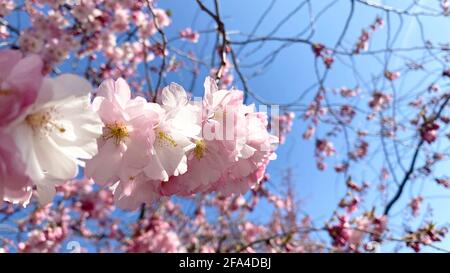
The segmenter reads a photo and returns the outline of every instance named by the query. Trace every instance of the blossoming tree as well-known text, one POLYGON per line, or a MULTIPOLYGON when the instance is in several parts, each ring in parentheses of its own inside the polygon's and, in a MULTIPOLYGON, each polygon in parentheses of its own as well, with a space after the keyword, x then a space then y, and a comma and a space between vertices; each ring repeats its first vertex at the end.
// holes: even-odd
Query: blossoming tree
POLYGON ((268 2, 262 14, 257 16, 251 33, 231 29, 219 1, 191 0, 197 15, 210 21, 208 29, 195 29, 194 25, 174 30, 174 26, 181 14, 174 14, 155 0, 124 1, 104 0, 1 0, 0 5, 0 247, 1 252, 115 251, 146 252, 368 252, 394 244, 394 250, 448 250, 436 244, 445 238, 448 229, 442 219, 434 219, 431 210, 423 211, 423 203, 435 196, 426 196, 427 188, 436 187, 445 194, 450 182, 443 172, 448 154, 447 110, 450 99, 447 89, 450 73, 448 66, 450 48, 447 43, 427 40, 428 25, 448 26, 449 2, 445 0, 424 4, 415 1, 391 6, 363 0, 332 1, 319 4, 301 0, 283 15, 269 33, 257 32, 277 5, 275 0, 268 2), (329 171, 326 166, 332 163, 344 193, 326 219, 317 219, 303 209, 291 168, 282 169, 282 183, 274 183, 266 168, 277 158, 277 149, 291 138, 301 138, 315 148, 312 154, 296 155, 296 161, 314 160, 318 171, 329 171), (299 51, 310 56, 311 85, 298 93, 298 99, 283 103, 268 100, 252 88, 251 79, 259 76, 270 67, 277 69, 275 60, 292 45, 301 45, 299 51), (319 33, 326 31, 321 24, 334 9, 346 14, 336 38, 321 40, 319 33), (421 33, 417 45, 399 46, 397 40, 404 32, 404 21, 416 23, 421 33), (302 20, 305 28, 294 35, 280 36, 280 30, 296 17, 302 20), (374 15, 369 26, 357 25, 354 20, 359 10, 374 15), (344 73, 350 87, 336 86, 327 79, 334 73, 344 73), (414 227, 401 222, 421 216, 425 219, 414 227), (251 57, 266 49, 270 52, 256 61, 251 57), (256 105, 267 105, 282 111, 264 111, 256 105), (402 206, 408 209, 402 216, 392 212, 402 206), (291 133, 296 123, 302 126, 299 135, 291 133), (383 36, 381 43, 374 40, 377 35, 383 36), (352 30, 356 27, 361 33, 354 36, 352 30), (407 202, 407 190, 413 193, 407 202))

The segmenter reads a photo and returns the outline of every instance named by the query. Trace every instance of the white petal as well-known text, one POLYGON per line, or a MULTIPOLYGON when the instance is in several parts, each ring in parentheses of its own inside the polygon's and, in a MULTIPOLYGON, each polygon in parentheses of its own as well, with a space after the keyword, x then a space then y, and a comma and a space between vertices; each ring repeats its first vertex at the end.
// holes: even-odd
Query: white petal
POLYGON ((41 164, 42 171, 48 176, 52 178, 62 179, 62 180, 74 178, 78 172, 78 168, 76 158, 71 157, 66 154, 64 150, 60 147, 50 138, 38 138, 40 137, 34 139, 35 147, 35 151, 38 159, 41 164))
POLYGON ((174 148, 170 146, 165 146, 161 147, 156 147, 156 157, 162 166, 169 176, 174 175, 184 174, 187 170, 187 161, 184 149, 182 146, 174 148))
POLYGON ((92 88, 89 82, 81 77, 73 74, 64 74, 52 79, 54 85, 53 94, 52 100, 58 100, 66 98, 72 96, 85 96, 91 93, 92 88))
POLYGON ((205 91, 204 93, 205 99, 208 105, 208 106, 212 106, 213 103, 212 98, 213 94, 217 91, 218 91, 218 87, 214 79, 210 77, 208 77, 205 79, 204 86, 205 91))
POLYGON ((27 167, 26 171, 28 176, 34 181, 38 181, 44 179, 45 176, 42 170, 40 162, 37 157, 34 147, 33 135, 33 131, 25 124, 21 124, 14 128, 11 132, 15 142, 20 152, 22 157, 26 163, 27 167))
POLYGON ((150 164, 146 167, 145 166, 144 172, 147 177, 152 180, 155 180, 168 181, 169 176, 168 175, 161 163, 157 157, 156 154, 153 154, 150 160, 150 164))
POLYGON ((85 172, 86 176, 94 179, 96 183, 103 185, 116 182, 118 178, 115 174, 114 170, 118 170, 120 167, 122 156, 123 146, 118 146, 111 140, 106 142, 95 156, 87 162, 85 172))
POLYGON ((120 78, 116 80, 115 85, 116 96, 118 97, 120 102, 123 107, 125 107, 126 102, 127 102, 130 100, 131 96, 131 91, 129 86, 126 81, 122 78, 120 78))
POLYGON ((162 103, 164 106, 168 106, 170 108, 175 108, 179 106, 183 106, 187 104, 187 96, 186 92, 183 87, 175 83, 171 83, 169 86, 165 87, 162 91, 162 103))

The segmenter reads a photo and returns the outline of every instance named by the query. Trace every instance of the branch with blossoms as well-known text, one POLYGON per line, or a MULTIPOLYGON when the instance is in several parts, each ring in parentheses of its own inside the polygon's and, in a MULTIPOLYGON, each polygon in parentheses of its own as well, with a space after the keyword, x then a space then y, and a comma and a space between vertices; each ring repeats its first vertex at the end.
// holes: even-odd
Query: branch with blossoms
MULTIPOLYGON (((447 250, 438 244, 445 239, 447 224, 434 217, 430 189, 444 192, 450 185, 445 169, 448 156, 448 100, 450 47, 448 41, 440 41, 430 33, 433 22, 446 26, 450 8, 447 0, 422 3, 413 0, 391 6, 363 0, 325 1, 321 3, 305 0, 290 4, 290 9, 272 18, 280 2, 270 1, 261 10, 249 32, 231 27, 228 5, 220 1, 194 0, 189 3, 196 10, 191 26, 174 30, 173 22, 182 17, 155 0, 123 1, 99 0, 67 1, 42 0, 5 1, 0 4, 0 193, 0 235, 0 250, 16 252, 97 251, 160 252, 372 252, 374 244, 400 251, 447 250), (319 219, 304 210, 305 199, 297 196, 296 178, 287 158, 286 175, 268 175, 267 170, 280 145, 291 145, 299 136, 315 151, 296 156, 295 162, 315 162, 318 173, 336 174, 340 197, 334 208, 319 219), (253 91, 257 79, 282 80, 271 75, 284 55, 292 58, 292 49, 303 60, 298 65, 298 78, 290 84, 293 97, 290 101, 272 101, 263 90, 253 91), (280 107, 281 113, 259 113, 249 102, 280 107), (401 40, 408 35, 415 35, 415 41, 407 44, 401 40), (336 28, 331 36, 323 26, 323 22, 336 28), (196 20, 205 20, 204 28, 197 28, 196 20), (411 34, 405 32, 411 25, 418 30, 411 34), (261 214, 270 214, 269 219, 262 220, 261 214), (203 88, 196 87, 201 78, 203 88), (175 79, 182 84, 169 83, 175 79), (359 14, 367 14, 363 21, 359 14)), ((443 194, 436 198, 450 198, 443 194)))

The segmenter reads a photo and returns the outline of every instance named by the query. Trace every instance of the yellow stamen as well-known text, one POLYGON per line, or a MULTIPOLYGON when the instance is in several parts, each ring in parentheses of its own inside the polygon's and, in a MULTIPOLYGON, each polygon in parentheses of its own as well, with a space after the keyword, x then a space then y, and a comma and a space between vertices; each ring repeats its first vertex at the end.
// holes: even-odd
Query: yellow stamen
POLYGON ((177 147, 177 144, 175 140, 168 134, 162 131, 157 131, 157 140, 161 146, 162 144, 162 142, 168 143, 169 145, 173 147, 177 147))
POLYGON ((107 140, 114 137, 116 145, 119 145, 121 141, 122 141, 126 138, 129 137, 128 127, 124 124, 119 122, 115 122, 115 123, 106 125, 106 129, 108 130, 108 133, 103 136, 107 140))
POLYGON ((54 128, 55 128, 61 133, 67 132, 66 131, 66 129, 52 121, 51 111, 41 111, 43 112, 39 112, 27 115, 25 119, 26 123, 35 131, 37 131, 43 129, 49 131, 50 131, 54 128))
POLYGON ((195 143, 196 146, 195 147, 193 151, 195 157, 199 160, 204 156, 206 149, 206 145, 204 141, 202 140, 197 140, 195 143))

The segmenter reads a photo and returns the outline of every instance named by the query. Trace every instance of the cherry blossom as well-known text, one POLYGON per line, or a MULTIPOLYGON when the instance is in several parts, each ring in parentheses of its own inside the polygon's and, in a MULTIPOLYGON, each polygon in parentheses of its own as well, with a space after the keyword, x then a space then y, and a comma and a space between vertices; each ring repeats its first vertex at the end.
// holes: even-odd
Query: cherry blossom
POLYGON ((283 144, 285 140, 285 135, 286 135, 290 132, 292 128, 293 120, 295 117, 295 113, 291 112, 287 112, 280 116, 272 116, 271 125, 271 127, 274 131, 275 129, 274 134, 279 137, 280 143, 281 144, 283 144))
POLYGON ((213 79, 207 78, 204 85, 205 89, 205 95, 202 108, 203 126, 202 134, 196 138, 195 146, 190 154, 188 164, 189 173, 173 179, 163 186, 163 194, 177 193, 187 195, 197 192, 209 192, 213 190, 219 191, 225 194, 238 193, 244 193, 257 184, 263 179, 266 166, 269 160, 274 158, 273 152, 278 139, 267 132, 267 117, 261 113, 253 112, 252 108, 244 106, 242 92, 237 90, 220 90, 213 79))
POLYGON ((192 139, 201 132, 198 123, 198 107, 189 103, 186 91, 180 86, 176 84, 172 84, 162 90, 162 109, 165 111, 161 113, 158 122, 153 129, 155 133, 155 139, 151 155, 149 165, 143 170, 149 179, 157 180, 168 181, 170 176, 177 176, 183 174, 187 171, 187 159, 186 152, 196 147, 192 139))
POLYGON ((15 7, 15 5, 14 1, 10 0, 5 0, 0 3, 0 16, 5 17, 3 16, 7 16, 15 7))
POLYGON ((153 128, 157 123, 162 110, 157 104, 149 104, 143 97, 137 97, 131 100, 131 91, 125 80, 121 78, 115 81, 111 79, 104 81, 99 87, 95 98, 93 102, 93 108, 99 115, 104 125, 103 129, 103 133, 97 141, 98 147, 98 153, 86 163, 86 175, 94 180, 101 185, 111 185, 122 179, 126 181, 131 178, 139 174, 145 166, 147 161, 150 157, 151 148, 155 139, 155 134, 153 128))
POLYGON ((423 140, 427 142, 427 143, 431 143, 434 142, 437 138, 437 131, 440 127, 436 122, 428 121, 429 122, 425 122, 420 129, 420 134, 423 140))
POLYGON ((199 39, 199 35, 196 31, 195 33, 191 28, 187 28, 181 31, 180 32, 180 36, 181 38, 191 42, 193 43, 197 43, 199 39))
POLYGON ((378 92, 378 91, 373 93, 371 101, 369 103, 369 107, 373 109, 373 110, 377 112, 384 108, 387 108, 389 105, 391 101, 391 96, 382 92, 378 92))
POLYGON ((423 198, 421 196, 417 196, 419 197, 412 198, 410 203, 409 205, 412 211, 413 216, 418 216, 420 212, 420 208, 423 201, 423 198))
POLYGON ((84 162, 80 159, 88 159, 96 153, 95 139, 100 133, 100 121, 90 107, 90 99, 91 85, 83 79, 74 75, 67 74, 52 78, 45 78, 39 91, 38 98, 23 115, 13 122, 11 134, 23 158, 27 159, 26 173, 37 187, 37 191, 40 202, 44 204, 51 202, 55 192, 55 185, 62 183, 66 180, 76 177, 78 173, 78 166, 83 166, 84 162))
POLYGON ((6 126, 19 116, 36 100, 43 76, 42 75, 42 61, 38 56, 34 55, 23 57, 21 52, 16 50, 2 50, 0 53, 0 109, 0 127, 6 126))
POLYGON ((32 193, 31 189, 32 183, 31 179, 25 174, 25 164, 22 159, 18 150, 10 136, 0 131, 0 156, 1 160, 0 167, 0 197, 2 200, 6 200, 13 203, 21 203, 26 204, 30 198, 32 193))
POLYGON ((388 80, 393 81, 399 78, 400 76, 400 72, 398 71, 392 71, 386 70, 384 74, 385 76, 388 80))

